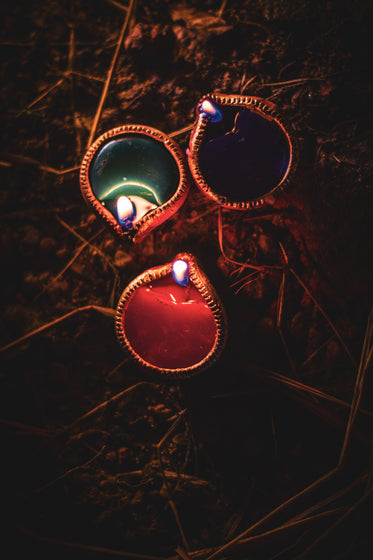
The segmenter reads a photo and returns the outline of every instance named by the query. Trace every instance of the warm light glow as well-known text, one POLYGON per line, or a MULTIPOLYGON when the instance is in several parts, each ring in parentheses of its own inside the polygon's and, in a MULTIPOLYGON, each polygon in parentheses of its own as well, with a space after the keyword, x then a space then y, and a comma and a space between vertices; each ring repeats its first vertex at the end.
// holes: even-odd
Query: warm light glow
POLYGON ((170 295, 169 293, 170 298, 174 304, 177 304, 177 301, 175 297, 171 292, 170 295))
POLYGON ((188 283, 189 279, 189 266, 187 262, 183 260, 179 259, 175 261, 174 261, 172 265, 172 272, 174 280, 180 285, 185 287, 188 283))
POLYGON ((128 218, 132 216, 133 212, 133 206, 131 200, 127 197, 122 195, 118 198, 117 203, 117 207, 118 217, 122 220, 128 219, 128 218))
POLYGON ((204 100, 202 103, 202 110, 207 113, 214 114, 215 112, 215 108, 209 100, 204 100))
POLYGON ((208 118, 210 122, 218 122, 222 120, 222 115, 220 111, 218 109, 210 100, 206 99, 204 100, 203 100, 200 107, 200 111, 204 116, 208 118))
POLYGON ((152 194, 159 205, 161 204, 161 202, 158 197, 156 192, 148 186, 142 183, 134 181, 128 181, 121 183, 112 187, 105 192, 104 192, 100 198, 100 200, 104 200, 111 195, 114 191, 123 187, 132 186, 137 186, 144 189, 148 191, 152 194))
POLYGON ((133 221, 136 215, 136 211, 133 202, 127 197, 122 195, 118 197, 117 204, 117 212, 118 220, 120 224, 129 229, 133 225, 133 221))

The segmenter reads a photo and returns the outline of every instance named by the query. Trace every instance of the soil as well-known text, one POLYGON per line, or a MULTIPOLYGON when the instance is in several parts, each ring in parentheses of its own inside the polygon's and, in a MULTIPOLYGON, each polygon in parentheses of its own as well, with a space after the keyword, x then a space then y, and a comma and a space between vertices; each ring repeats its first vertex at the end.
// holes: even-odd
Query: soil
POLYGON ((368 558, 373 550, 370 522, 372 511, 372 383, 369 377, 372 324, 369 318, 372 302, 372 222, 371 33, 367 2, 250 0, 163 1, 143 2, 69 0, 7 3, 1 7, 2 132, 1 163, 1 356, 0 385, 2 557, 16 559, 37 553, 39 558, 76 559, 144 558, 271 560, 368 558), (147 124, 169 134, 186 150, 198 100, 209 91, 265 97, 278 105, 298 145, 298 163, 291 182, 272 205, 258 212, 220 209, 193 185, 182 209, 137 245, 124 245, 92 213, 81 197, 78 169, 90 142, 107 130, 128 123, 147 124), (225 349, 214 365, 193 378, 174 381, 148 374, 126 357, 116 339, 112 311, 127 283, 150 267, 170 262, 179 251, 193 252, 219 294, 227 314, 229 333, 225 349), (118 54, 110 80, 108 76, 116 50, 118 54), (105 85, 109 86, 98 111, 105 85), (248 264, 261 267, 255 274, 248 264), (123 40, 118 43, 126 19, 123 40))

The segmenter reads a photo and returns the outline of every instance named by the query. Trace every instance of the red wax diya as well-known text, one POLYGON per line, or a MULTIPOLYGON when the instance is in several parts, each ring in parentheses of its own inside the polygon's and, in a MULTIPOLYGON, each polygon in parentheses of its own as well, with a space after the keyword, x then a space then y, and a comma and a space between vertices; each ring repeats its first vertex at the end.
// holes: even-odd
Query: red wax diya
POLYGON ((189 188, 186 158, 180 147, 169 137, 156 129, 142 125, 126 125, 107 131, 95 141, 86 153, 81 166, 80 181, 82 194, 93 211, 105 221, 123 241, 128 240, 135 242, 141 241, 152 229, 160 225, 178 210, 187 196, 189 188))
POLYGON ((274 104, 264 99, 255 97, 230 95, 208 94, 201 99, 197 106, 195 123, 191 134, 188 152, 189 166, 193 177, 200 190, 220 205, 232 209, 252 209, 274 201, 274 196, 287 184, 294 169, 295 159, 295 143, 274 104))
POLYGON ((225 314, 217 294, 205 274, 201 271, 192 255, 186 253, 178 254, 172 263, 149 269, 132 281, 122 294, 118 303, 116 321, 116 332, 121 345, 128 350, 134 359, 143 367, 172 377, 187 376, 206 368, 214 362, 223 348, 226 330, 225 314))

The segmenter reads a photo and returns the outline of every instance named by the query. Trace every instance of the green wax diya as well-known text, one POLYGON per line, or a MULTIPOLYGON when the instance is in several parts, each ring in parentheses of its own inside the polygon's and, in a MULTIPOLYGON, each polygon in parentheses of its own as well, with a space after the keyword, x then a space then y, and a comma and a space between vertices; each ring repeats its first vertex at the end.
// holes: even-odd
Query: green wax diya
POLYGON ((177 144, 170 138, 158 130, 140 125, 126 125, 107 132, 98 138, 85 155, 81 168, 81 190, 86 200, 96 213, 106 221, 123 240, 139 241, 155 227, 159 225, 177 211, 186 198, 189 188, 187 181, 186 164, 185 156, 177 144))
POLYGON ((153 208, 159 206, 171 198, 177 189, 180 177, 178 167, 173 157, 163 144, 151 137, 141 134, 126 134, 107 140, 93 158, 90 166, 89 177, 92 188, 98 199, 116 216, 115 202, 120 195, 135 196, 148 203, 153 208))

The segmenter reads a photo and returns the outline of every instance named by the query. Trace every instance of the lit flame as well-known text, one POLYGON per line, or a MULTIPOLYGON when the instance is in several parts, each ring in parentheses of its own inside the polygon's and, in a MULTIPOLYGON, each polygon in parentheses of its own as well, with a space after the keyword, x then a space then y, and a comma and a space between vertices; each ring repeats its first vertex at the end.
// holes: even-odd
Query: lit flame
POLYGON ((207 99, 202 102, 202 106, 201 107, 203 112, 208 113, 212 115, 214 115, 216 111, 215 107, 213 105, 210 100, 209 102, 207 99))
POLYGON ((175 261, 174 261, 172 265, 172 274, 174 279, 178 284, 182 286, 186 286, 188 284, 189 280, 189 266, 187 262, 183 260, 179 259, 175 261))
POLYGON ((136 211, 133 202, 127 197, 122 195, 117 198, 117 212, 119 223, 127 228, 132 227, 134 219, 136 215, 136 211))
POLYGON ((218 122, 222 120, 222 115, 220 111, 218 109, 210 100, 206 99, 202 101, 200 108, 200 112, 211 122, 218 122))

